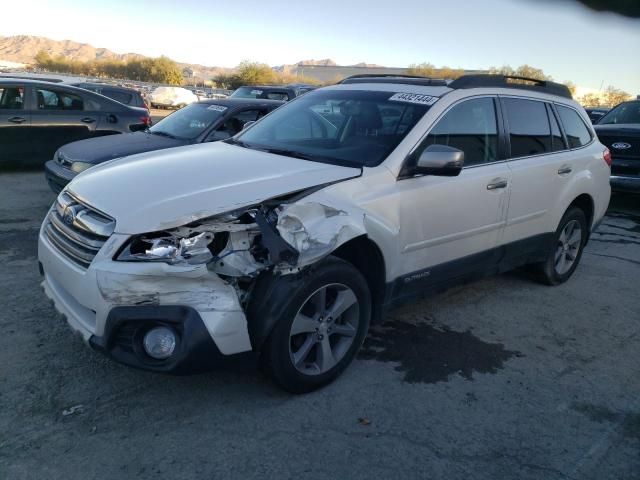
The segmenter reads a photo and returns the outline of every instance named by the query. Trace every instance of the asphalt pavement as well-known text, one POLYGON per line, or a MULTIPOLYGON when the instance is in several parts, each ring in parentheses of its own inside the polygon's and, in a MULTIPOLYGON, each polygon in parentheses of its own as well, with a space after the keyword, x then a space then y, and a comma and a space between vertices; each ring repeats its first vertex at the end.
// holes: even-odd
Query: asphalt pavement
POLYGON ((37 230, 53 198, 40 172, 0 174, 0 479, 251 479, 255 478, 370 479, 388 478, 453 479, 639 479, 640 467, 640 197, 615 197, 604 223, 591 240, 573 278, 559 288, 539 285, 520 271, 489 278, 393 311, 369 336, 357 361, 334 384, 309 395, 292 396, 278 389, 249 362, 196 376, 174 377, 133 370, 110 361, 83 344, 56 313, 41 291, 37 262, 37 230))

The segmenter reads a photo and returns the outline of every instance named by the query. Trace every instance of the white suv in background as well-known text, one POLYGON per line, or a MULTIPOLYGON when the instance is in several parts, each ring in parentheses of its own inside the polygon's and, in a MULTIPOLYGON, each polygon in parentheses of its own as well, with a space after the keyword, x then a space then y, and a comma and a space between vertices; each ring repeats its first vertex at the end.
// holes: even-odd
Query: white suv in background
POLYGON ((60 195, 43 223, 38 242, 44 290, 70 324, 94 347, 124 364, 155 371, 186 372, 204 369, 220 357, 255 351, 278 384, 292 392, 308 392, 333 380, 354 359, 372 321, 378 321, 389 307, 469 279, 530 264, 548 285, 562 284, 574 273, 591 232, 602 219, 609 201, 610 154, 595 136, 586 113, 558 83, 493 76, 465 76, 451 83, 416 77, 355 76, 331 87, 315 90, 288 103, 224 143, 196 145, 136 155, 99 166, 76 177, 60 195))

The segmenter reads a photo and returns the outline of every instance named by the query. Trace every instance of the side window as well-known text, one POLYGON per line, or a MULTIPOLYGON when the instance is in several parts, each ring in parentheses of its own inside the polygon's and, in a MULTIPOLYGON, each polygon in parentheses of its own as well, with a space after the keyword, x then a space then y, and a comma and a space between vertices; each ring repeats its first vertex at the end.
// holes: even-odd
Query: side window
POLYGON ((588 144, 592 138, 590 131, 578 113, 573 109, 559 105, 556 105, 569 145, 569 148, 577 148, 588 144))
POLYGON ((80 96, 66 92, 41 89, 37 89, 37 104, 39 110, 84 110, 84 105, 83 101, 80 96))
POLYGON ((23 109, 24 103, 24 87, 0 87, 0 109, 23 109))
POLYGON ((549 120, 544 102, 511 98, 504 98, 507 118, 510 133, 511 157, 513 158, 541 154, 552 151, 552 144, 550 125, 549 120))
POLYGON ((286 101, 289 100, 288 94, 285 92, 267 92, 266 94, 266 98, 272 100, 286 101))
POLYGON ((547 104, 547 111, 551 127, 552 141, 552 152, 561 151, 567 148, 564 141, 558 122, 550 104, 547 104))
POLYGON ((432 129, 420 147, 420 151, 432 144, 446 145, 462 150, 465 154, 465 166, 476 165, 496 161, 498 148, 498 136, 495 106, 494 100, 490 98, 479 98, 465 101, 455 106, 444 115, 432 129))
POLYGON ((216 130, 209 135, 208 141, 216 141, 232 137, 241 131, 246 123, 250 121, 254 121, 258 119, 261 112, 260 110, 245 110, 247 111, 242 111, 226 119, 223 124, 219 126, 216 130))
POLYGON ((132 99, 132 95, 128 93, 119 91, 111 90, 102 90, 102 94, 110 98, 126 105, 130 104, 132 99))

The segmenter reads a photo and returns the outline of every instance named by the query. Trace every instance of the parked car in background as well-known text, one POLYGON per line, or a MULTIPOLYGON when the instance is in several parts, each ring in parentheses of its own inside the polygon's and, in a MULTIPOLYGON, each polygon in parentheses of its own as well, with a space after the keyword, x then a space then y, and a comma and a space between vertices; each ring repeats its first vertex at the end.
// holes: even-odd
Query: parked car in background
POLYGON ((619 104, 602 117, 594 127, 601 142, 610 149, 612 157, 611 184, 613 190, 619 192, 640 193, 640 99, 619 104))
POLYGON ((591 121, 594 125, 611 109, 607 107, 587 107, 585 109, 591 121))
POLYGON ((187 89, 180 87, 162 86, 157 88, 149 95, 149 100, 152 108, 181 108, 185 106, 198 101, 198 97, 194 93, 187 89))
POLYGON ((131 107, 90 91, 63 84, 22 79, 0 79, 0 168, 8 166, 19 167, 42 165, 49 160, 60 146, 77 140, 120 133, 129 133, 145 129, 150 125, 151 121, 148 111, 142 108, 131 107))
POLYGON ((284 102, 266 100, 229 99, 227 100, 209 100, 192 104, 169 115, 147 130, 116 137, 107 137, 78 141, 62 146, 45 166, 45 175, 50 188, 57 194, 79 173, 97 164, 113 159, 140 153, 193 144, 227 139, 241 131, 246 123, 258 120, 282 104, 284 102))
POLYGON ((294 88, 283 86, 242 86, 235 90, 230 96, 230 98, 241 98, 264 99, 287 101, 294 99, 298 95, 298 91, 294 88))
POLYGON ((82 173, 62 192, 41 227, 38 250, 45 293, 87 343, 120 363, 153 371, 183 373, 205 369, 221 357, 254 351, 267 371, 282 388, 299 393, 317 389, 339 376, 355 357, 372 322, 380 321, 388 309, 418 296, 443 290, 461 282, 527 265, 549 286, 566 282, 578 267, 585 244, 605 214, 610 196, 608 150, 598 141, 587 116, 564 85, 532 79, 524 86, 502 76, 468 75, 449 84, 398 77, 321 88, 288 103, 227 141, 165 150, 117 160, 82 173))
POLYGON ((105 84, 87 82, 82 83, 75 83, 74 86, 100 94, 124 104, 135 107, 144 108, 148 110, 149 108, 143 97, 141 92, 132 88, 122 87, 105 84))

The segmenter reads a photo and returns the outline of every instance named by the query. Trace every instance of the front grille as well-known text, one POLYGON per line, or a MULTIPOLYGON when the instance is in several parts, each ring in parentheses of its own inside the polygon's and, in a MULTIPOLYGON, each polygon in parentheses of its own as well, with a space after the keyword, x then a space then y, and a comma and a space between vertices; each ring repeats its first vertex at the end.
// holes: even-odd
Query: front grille
POLYGON ((54 208, 48 216, 44 231, 48 239, 55 247, 59 251, 69 259, 82 267, 87 268, 114 230, 116 221, 80 202, 69 194, 65 192, 59 195, 54 208))

